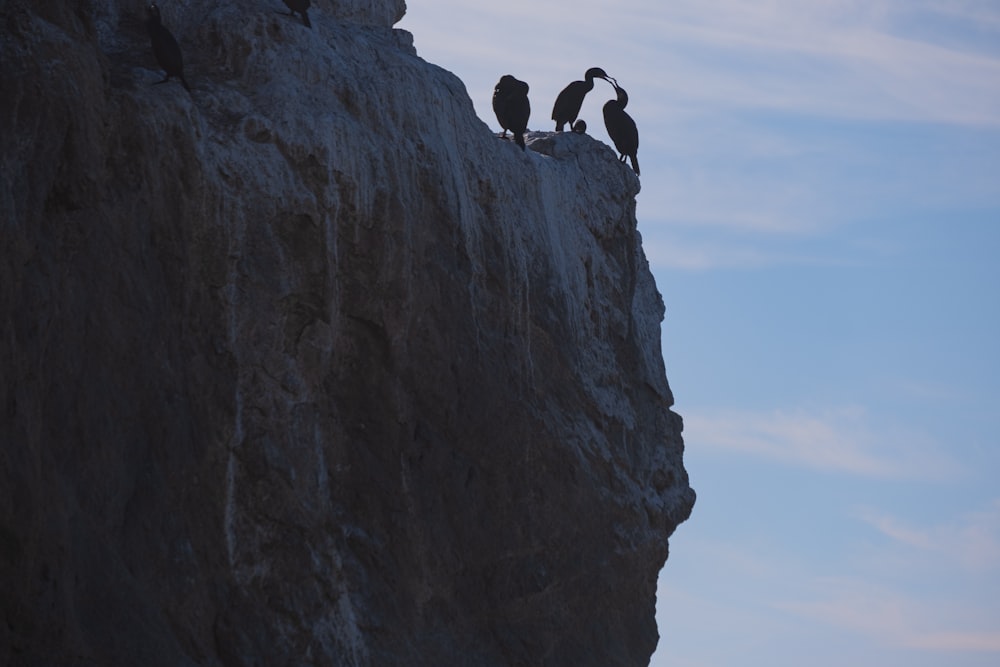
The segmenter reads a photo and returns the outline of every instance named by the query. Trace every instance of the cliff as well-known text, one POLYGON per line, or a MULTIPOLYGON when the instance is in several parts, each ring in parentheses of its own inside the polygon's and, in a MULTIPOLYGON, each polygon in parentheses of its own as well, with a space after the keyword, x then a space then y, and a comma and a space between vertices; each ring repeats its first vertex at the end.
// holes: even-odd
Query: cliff
POLYGON ((639 181, 609 147, 586 136, 531 133, 527 152, 497 138, 477 116, 460 80, 417 56, 409 34, 391 28, 404 11, 403 1, 313 1, 311 31, 274 1, 161 0, 162 17, 183 48, 191 94, 174 81, 163 84, 142 25, 142 0, 0 0, 0 333, 0 663, 12 665, 645 665, 656 644, 655 587, 673 529, 690 514, 694 499, 682 462, 681 420, 673 411, 658 340, 663 306, 643 254, 634 212, 639 181))

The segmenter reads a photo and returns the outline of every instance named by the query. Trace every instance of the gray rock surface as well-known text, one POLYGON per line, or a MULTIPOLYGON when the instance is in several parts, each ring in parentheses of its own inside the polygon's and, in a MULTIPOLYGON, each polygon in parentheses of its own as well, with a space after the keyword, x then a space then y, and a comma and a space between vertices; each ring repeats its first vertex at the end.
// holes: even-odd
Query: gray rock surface
POLYGON ((406 9, 402 1, 312 2, 312 30, 284 15, 282 2, 160 1, 163 18, 182 46, 191 93, 161 77, 142 27, 142 1, 0 1, 0 664, 19 665, 645 665, 656 644, 655 587, 670 535, 695 502, 682 462, 681 419, 673 413, 658 340, 663 308, 642 250, 634 211, 638 180, 609 147, 586 136, 530 133, 526 152, 491 134, 455 76, 418 58, 407 33, 390 28, 406 9))

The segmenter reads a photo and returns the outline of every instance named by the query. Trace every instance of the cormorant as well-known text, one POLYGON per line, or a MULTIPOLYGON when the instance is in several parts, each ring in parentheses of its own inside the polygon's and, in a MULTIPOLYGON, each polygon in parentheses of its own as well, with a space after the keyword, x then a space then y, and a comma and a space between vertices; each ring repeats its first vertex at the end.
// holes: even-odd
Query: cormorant
POLYGON ((578 134, 582 134, 586 133, 587 127, 586 121, 580 119, 573 123, 572 127, 572 131, 578 134))
POLYGON ((639 141, 637 129, 635 122, 624 110, 628 102, 628 96, 626 91, 613 82, 617 93, 617 99, 607 101, 603 108, 603 114, 607 131, 620 155, 620 161, 624 163, 628 157, 637 176, 640 172, 637 157, 639 141))
POLYGON ((145 23, 151 42, 153 53, 158 63, 165 73, 165 78, 157 83, 163 83, 167 81, 173 76, 177 76, 186 90, 190 90, 183 73, 183 64, 181 51, 176 40, 166 27, 162 26, 160 11, 156 4, 152 3, 147 8, 147 19, 145 23))
POLYGON ((506 137, 507 129, 513 133, 515 142, 523 149, 525 148, 524 135, 530 114, 530 104, 528 98, 529 87, 527 83, 519 80, 511 75, 504 75, 498 82, 494 90, 492 103, 494 111, 499 122, 504 131, 502 137, 506 137))
POLYGON ((594 78, 601 78, 611 82, 604 70, 600 68, 595 67, 587 70, 584 81, 573 81, 560 92, 555 102, 552 113, 552 119, 556 124, 556 131, 561 133, 566 123, 573 124, 579 114, 585 95, 594 88, 594 78))
POLYGON ((311 4, 310 0, 283 0, 284 4, 288 7, 290 11, 289 15, 293 16, 298 12, 302 15, 304 26, 311 28, 311 23, 307 15, 307 11, 311 4))

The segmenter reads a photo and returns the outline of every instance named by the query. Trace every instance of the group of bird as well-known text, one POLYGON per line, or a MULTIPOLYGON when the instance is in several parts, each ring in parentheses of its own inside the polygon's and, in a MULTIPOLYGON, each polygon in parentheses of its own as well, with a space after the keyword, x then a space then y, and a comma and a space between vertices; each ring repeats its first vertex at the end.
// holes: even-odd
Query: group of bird
MULTIPOLYGON (((628 93, 601 68, 593 67, 586 71, 584 79, 571 82, 559 93, 554 104, 551 117, 557 132, 562 132, 567 124, 576 134, 586 132, 586 122, 578 118, 585 97, 594 87, 594 79, 599 78, 611 83, 616 93, 616 98, 606 102, 603 107, 603 115, 607 132, 619 153, 619 160, 624 163, 627 158, 636 174, 640 174, 637 153, 639 141, 636 123, 625 110, 628 102, 628 93)), ((494 89, 492 101, 494 112, 503 131, 501 137, 506 139, 507 131, 511 131, 518 146, 525 148, 524 137, 530 114, 530 104, 528 98, 529 85, 511 75, 503 75, 494 89)))
MULTIPOLYGON (((637 158, 638 134, 635 122, 625 110, 628 100, 627 92, 601 68, 593 67, 585 72, 584 80, 573 81, 560 92, 553 106, 552 117, 557 132, 562 132, 568 123, 574 132, 583 134, 586 130, 586 122, 578 118, 585 97, 594 87, 594 80, 599 77, 611 84, 616 92, 616 98, 605 103, 603 113, 606 129, 618 152, 620 161, 624 163, 628 158, 635 173, 640 174, 637 158)), ((502 137, 506 138, 507 130, 511 131, 518 146, 525 148, 524 136, 530 115, 529 85, 511 75, 503 75, 495 87, 492 102, 494 111, 503 131, 502 137)), ((145 24, 156 60, 165 73, 164 79, 156 83, 164 83, 176 76, 187 91, 191 90, 184 76, 182 55, 176 39, 162 23, 159 7, 154 2, 147 7, 147 18, 145 24)), ((307 12, 311 0, 282 0, 289 10, 289 16, 301 15, 304 25, 312 28, 307 12)))

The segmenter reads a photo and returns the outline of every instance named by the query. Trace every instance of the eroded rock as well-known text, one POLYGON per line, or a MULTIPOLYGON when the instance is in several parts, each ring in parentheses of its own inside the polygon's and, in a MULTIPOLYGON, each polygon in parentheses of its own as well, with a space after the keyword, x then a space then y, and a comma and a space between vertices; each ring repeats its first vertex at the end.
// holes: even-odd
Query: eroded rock
POLYGON ((0 75, 2 253, 0 257, 0 411, 0 661, 6 664, 283 665, 643 665, 655 646, 654 595, 669 536, 695 500, 682 464, 681 426, 663 370, 658 328, 664 310, 642 251, 634 213, 638 180, 609 147, 583 135, 529 133, 527 152, 496 138, 477 116, 460 80, 417 57, 408 35, 389 27, 402 15, 403 3, 313 3, 311 30, 277 12, 283 3, 161 2, 165 22, 180 41, 192 94, 160 78, 141 27, 142 3, 107 0, 81 3, 5 2, 0 75))

